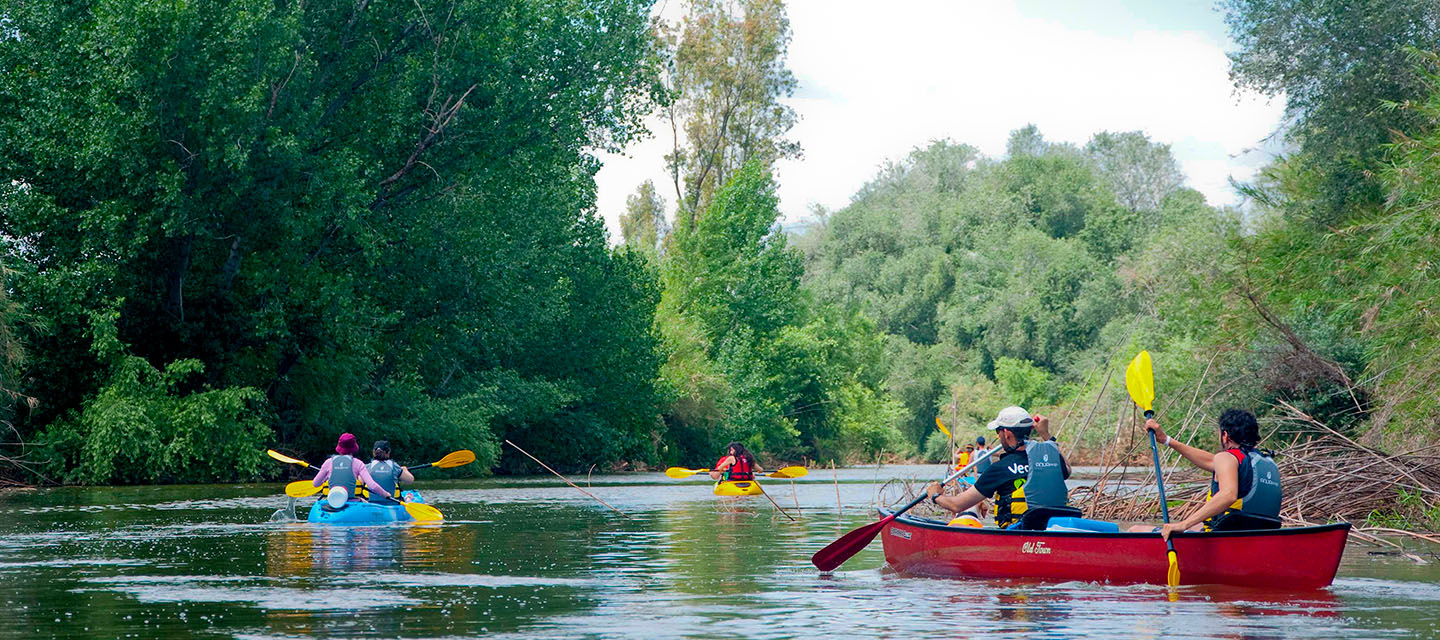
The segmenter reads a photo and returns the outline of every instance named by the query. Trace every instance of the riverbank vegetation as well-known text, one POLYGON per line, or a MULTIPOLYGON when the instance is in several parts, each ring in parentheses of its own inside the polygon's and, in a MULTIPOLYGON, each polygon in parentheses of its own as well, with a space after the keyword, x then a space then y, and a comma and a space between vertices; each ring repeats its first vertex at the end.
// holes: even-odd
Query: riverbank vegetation
POLYGON ((1281 150, 1235 207, 1215 207, 1188 186, 1168 145, 1140 131, 1097 131, 1084 145, 1053 141, 1034 125, 1012 131, 1005 155, 991 158, 961 141, 938 140, 886 164, 841 210, 818 211, 804 231, 782 231, 773 165, 804 153, 787 135, 798 116, 786 100, 798 85, 785 63, 791 29, 781 0, 691 1, 678 23, 657 22, 643 0, 431 0, 408 4, 235 2, 156 7, 110 2, 8 6, 0 35, 0 220, 6 297, 0 301, 0 376, 15 440, 2 451, 11 477, 95 484, 240 480, 278 475, 261 454, 267 446, 320 459, 341 431, 392 442, 414 461, 470 447, 484 470, 525 471, 530 463, 495 444, 508 438, 558 468, 709 462, 730 439, 783 460, 871 461, 884 454, 945 459, 949 443, 934 427, 937 415, 967 442, 1002 405, 1050 412, 1070 453, 1103 456, 1117 438, 1134 437, 1120 367, 1141 347, 1154 354, 1160 418, 1204 446, 1217 409, 1239 405, 1259 412, 1275 447, 1321 431, 1283 422, 1293 410, 1377 450, 1410 450, 1440 434, 1436 316, 1440 193, 1440 12, 1430 3, 1394 0, 1371 5, 1234 0, 1223 3, 1234 41, 1234 83, 1286 100, 1287 124, 1271 145, 1281 150), (617 150, 644 134, 669 138, 668 185, 638 184, 613 244, 595 210, 595 150, 617 150))

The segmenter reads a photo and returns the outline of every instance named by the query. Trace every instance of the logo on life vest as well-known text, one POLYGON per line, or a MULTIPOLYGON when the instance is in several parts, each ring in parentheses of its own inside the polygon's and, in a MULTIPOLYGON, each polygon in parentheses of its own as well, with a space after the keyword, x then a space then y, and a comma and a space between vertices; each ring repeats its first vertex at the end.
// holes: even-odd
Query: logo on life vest
POLYGON ((1026 542, 1022 544, 1021 552, 1028 554, 1047 555, 1051 554, 1052 550, 1051 548, 1045 546, 1045 542, 1026 542))
POLYGON ((912 535, 910 532, 906 531, 893 527, 892 526, 889 530, 892 535, 908 540, 912 539, 912 535))

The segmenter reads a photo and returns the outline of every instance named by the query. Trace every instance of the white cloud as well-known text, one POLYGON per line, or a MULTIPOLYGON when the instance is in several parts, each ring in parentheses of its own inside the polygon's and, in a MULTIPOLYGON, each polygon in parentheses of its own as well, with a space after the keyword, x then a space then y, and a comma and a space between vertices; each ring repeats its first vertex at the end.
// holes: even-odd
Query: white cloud
MULTIPOLYGON (((947 138, 977 146, 985 155, 1002 156, 1009 131, 1035 122, 1048 140, 1083 144, 1096 131, 1145 130, 1154 141, 1170 143, 1191 184, 1216 205, 1237 202, 1226 178, 1248 179, 1258 162, 1236 157, 1259 144, 1280 122, 1283 101, 1236 94, 1227 74, 1229 64, 1219 44, 1203 31, 1140 31, 1118 36, 1104 35, 1022 15, 1011 4, 932 1, 878 4, 875 2, 791 1, 792 42, 789 63, 802 85, 791 103, 802 118, 791 134, 804 148, 804 158, 779 164, 781 208, 790 221, 805 216, 811 203, 838 209, 884 163, 934 139, 947 138)), ((670 145, 668 130, 657 125, 658 137, 630 147, 625 157, 607 156, 600 176, 599 207, 616 239, 625 196, 647 177, 674 199, 661 159, 670 145)))

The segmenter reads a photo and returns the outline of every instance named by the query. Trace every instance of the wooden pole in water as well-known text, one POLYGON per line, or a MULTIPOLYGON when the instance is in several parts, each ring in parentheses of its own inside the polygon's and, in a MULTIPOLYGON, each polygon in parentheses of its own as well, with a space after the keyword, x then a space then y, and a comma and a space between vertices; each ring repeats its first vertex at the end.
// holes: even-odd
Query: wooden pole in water
POLYGON ((590 497, 620 515, 628 519, 628 515, 576 485, 541 461, 507 439, 503 441, 531 459, 548 471, 560 478, 570 486, 590 497))
POLYGON ((790 483, 792 487, 792 497, 795 503, 795 507, 797 511, 800 515, 804 515, 798 502, 798 495, 796 487, 794 482, 794 478, 790 478, 790 483))
POLYGON ((843 508, 840 495, 840 489, 838 483, 838 476, 833 458, 830 462, 837 500, 837 519, 843 518, 843 508))

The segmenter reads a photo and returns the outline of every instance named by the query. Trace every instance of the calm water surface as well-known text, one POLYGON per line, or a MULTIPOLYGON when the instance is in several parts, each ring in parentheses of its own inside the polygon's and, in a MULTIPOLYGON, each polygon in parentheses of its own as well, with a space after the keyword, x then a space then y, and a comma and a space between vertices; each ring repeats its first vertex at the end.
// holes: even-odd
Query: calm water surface
POLYGON ((700 477, 678 482, 657 473, 593 477, 592 492, 631 516, 624 519, 551 478, 421 482, 417 487, 448 517, 444 525, 328 528, 269 520, 287 501, 278 485, 43 490, 0 493, 0 638, 66 637, 109 638, 493 637, 536 638, 832 637, 1139 638, 1424 638, 1440 636, 1440 556, 1424 551, 1431 564, 1422 566, 1351 545, 1332 589, 1304 594, 1281 594, 1232 589, 1186 588, 1173 603, 1156 587, 914 579, 886 573, 878 540, 831 577, 820 577, 807 560, 810 554, 852 528, 872 521, 877 477, 934 475, 938 468, 841 469, 839 511, 831 473, 824 469, 793 485, 775 480, 765 486, 799 521, 791 523, 763 498, 717 499, 700 477))

